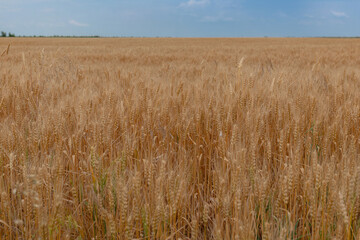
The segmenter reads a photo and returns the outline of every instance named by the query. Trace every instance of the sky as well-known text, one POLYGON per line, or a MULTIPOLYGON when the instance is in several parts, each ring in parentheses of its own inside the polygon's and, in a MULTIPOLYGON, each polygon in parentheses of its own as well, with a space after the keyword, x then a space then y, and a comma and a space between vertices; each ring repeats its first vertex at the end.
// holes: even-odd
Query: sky
POLYGON ((98 35, 102 36, 137 37, 278 37, 355 36, 360 36, 360 0, 339 0, 335 1, 313 0, 163 0, 26 0, 0 0, 0 31, 12 32, 18 35, 98 35))

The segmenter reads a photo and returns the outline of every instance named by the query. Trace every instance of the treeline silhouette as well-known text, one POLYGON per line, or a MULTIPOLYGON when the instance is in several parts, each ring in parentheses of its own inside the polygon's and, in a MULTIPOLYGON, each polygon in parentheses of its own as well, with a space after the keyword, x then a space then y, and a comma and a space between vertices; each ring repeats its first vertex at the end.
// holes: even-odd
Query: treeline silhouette
POLYGON ((84 36, 80 36, 72 35, 74 36, 68 35, 53 35, 49 36, 41 35, 36 35, 28 36, 25 35, 21 36, 17 36, 20 37, 31 37, 48 38, 98 38, 101 36, 95 35, 84 36))
POLYGON ((81 36, 59 35, 53 35, 49 36, 41 35, 31 35, 29 36, 25 35, 21 35, 15 36, 15 34, 10 32, 8 33, 1 31, 0 37, 39 37, 46 38, 44 37, 51 38, 97 38, 101 37, 97 35, 81 36))
POLYGON ((2 31, 1 32, 1 37, 15 37, 15 34, 9 32, 8 35, 6 32, 2 31))

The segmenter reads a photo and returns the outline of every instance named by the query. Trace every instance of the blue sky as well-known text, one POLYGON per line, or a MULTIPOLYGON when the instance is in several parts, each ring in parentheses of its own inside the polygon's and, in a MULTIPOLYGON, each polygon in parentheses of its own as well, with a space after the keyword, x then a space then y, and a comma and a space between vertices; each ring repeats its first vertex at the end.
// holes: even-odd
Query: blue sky
POLYGON ((13 32, 18 35, 93 35, 111 36, 184 37, 283 37, 292 36, 296 37, 311 36, 360 36, 360 0, 323 1, 317 0, 280 0, 276 1, 264 0, 138 0, 48 0, 0 0, 0 30, 13 32))

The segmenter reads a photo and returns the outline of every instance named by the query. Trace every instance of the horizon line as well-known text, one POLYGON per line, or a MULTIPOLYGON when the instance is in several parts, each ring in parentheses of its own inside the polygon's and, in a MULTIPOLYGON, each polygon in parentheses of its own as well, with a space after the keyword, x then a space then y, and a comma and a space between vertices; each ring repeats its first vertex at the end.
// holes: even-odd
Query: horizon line
POLYGON ((9 37, 11 36, 1 37, 0 38, 190 38, 200 38, 207 39, 205 38, 212 39, 231 38, 235 39, 236 38, 360 38, 360 34, 359 36, 247 36, 231 37, 227 36, 217 37, 210 37, 212 36, 207 37, 191 36, 192 37, 186 36, 181 37, 167 36, 112 36, 90 35, 20 35, 9 37))

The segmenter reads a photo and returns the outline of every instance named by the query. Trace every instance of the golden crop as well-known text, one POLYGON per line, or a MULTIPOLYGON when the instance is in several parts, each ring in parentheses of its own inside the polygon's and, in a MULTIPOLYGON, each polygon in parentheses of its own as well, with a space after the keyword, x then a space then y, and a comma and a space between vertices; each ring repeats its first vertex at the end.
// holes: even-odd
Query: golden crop
POLYGON ((253 239, 360 239, 360 41, 356 39, 28 39, 10 39, 0 39, 0 113, 0 239, 253 239))

